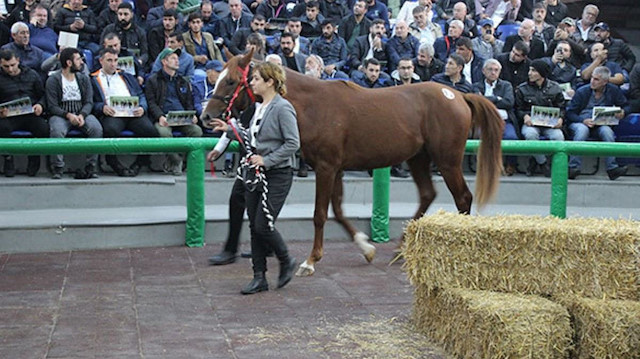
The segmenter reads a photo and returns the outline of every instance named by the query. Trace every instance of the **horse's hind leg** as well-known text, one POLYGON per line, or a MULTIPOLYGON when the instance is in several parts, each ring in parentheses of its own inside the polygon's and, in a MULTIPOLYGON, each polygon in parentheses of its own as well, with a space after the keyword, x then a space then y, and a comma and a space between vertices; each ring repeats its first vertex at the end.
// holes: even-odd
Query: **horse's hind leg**
POLYGON ((337 222, 346 230, 362 251, 365 258, 368 262, 371 262, 375 256, 376 249, 373 245, 369 243, 369 237, 364 233, 358 230, 346 219, 342 208, 343 192, 343 185, 342 176, 343 172, 339 171, 335 177, 332 198, 331 197, 333 211, 337 222))
POLYGON ((315 263, 321 260, 323 253, 323 244, 324 226, 327 220, 327 216, 329 203, 333 189, 334 180, 336 172, 335 169, 330 168, 326 165, 316 164, 315 168, 316 176, 316 191, 315 198, 314 223, 314 241, 313 248, 308 258, 300 265, 296 275, 299 276, 310 276, 314 274, 315 270, 315 263))
POLYGON ((471 210, 472 199, 472 195, 462 174, 462 166, 461 161, 455 165, 441 166, 439 163, 438 166, 445 182, 454 199, 458 212, 464 214, 469 214, 471 210))
POLYGON ((412 177, 417 187, 419 196, 419 205, 418 209, 414 215, 413 219, 417 219, 423 216, 426 212, 436 196, 436 192, 431 177, 431 160, 429 156, 426 152, 420 152, 406 162, 409 165, 412 177))

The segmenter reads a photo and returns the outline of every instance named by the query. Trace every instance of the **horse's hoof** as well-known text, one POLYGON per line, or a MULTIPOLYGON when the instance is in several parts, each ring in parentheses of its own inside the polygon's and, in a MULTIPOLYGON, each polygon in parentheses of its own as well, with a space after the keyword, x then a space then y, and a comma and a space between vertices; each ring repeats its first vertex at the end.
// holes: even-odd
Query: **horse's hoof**
POLYGON ((359 232, 354 236, 354 240, 358 246, 359 246, 363 253, 363 255, 367 261, 367 262, 371 263, 375 256, 376 250, 372 244, 368 243, 369 238, 365 233, 359 232))
POLYGON ((308 264, 306 260, 299 266, 299 267, 296 273, 296 276, 301 277, 306 276, 310 276, 314 274, 315 270, 313 265, 308 264))

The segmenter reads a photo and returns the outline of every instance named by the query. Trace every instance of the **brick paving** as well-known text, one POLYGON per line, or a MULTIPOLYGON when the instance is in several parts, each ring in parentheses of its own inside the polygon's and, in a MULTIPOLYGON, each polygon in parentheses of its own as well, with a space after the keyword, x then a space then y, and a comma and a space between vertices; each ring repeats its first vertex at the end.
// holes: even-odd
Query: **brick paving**
MULTIPOLYGON (((335 240, 325 242, 325 257, 316 267, 316 273, 313 277, 296 278, 285 288, 247 296, 240 295, 238 290, 251 279, 250 260, 242 259, 231 265, 216 267, 208 265, 207 258, 219 249, 219 243, 202 248, 178 247, 80 251, 31 254, 0 254, 0 358, 360 358, 445 358, 441 350, 410 329, 412 290, 399 264, 387 265, 393 256, 394 243, 377 244, 378 254, 373 264, 368 265, 352 242, 335 240)), ((289 242, 291 252, 301 261, 306 257, 311 245, 309 241, 289 242)), ((274 289, 279 269, 276 259, 269 259, 268 280, 274 289)))

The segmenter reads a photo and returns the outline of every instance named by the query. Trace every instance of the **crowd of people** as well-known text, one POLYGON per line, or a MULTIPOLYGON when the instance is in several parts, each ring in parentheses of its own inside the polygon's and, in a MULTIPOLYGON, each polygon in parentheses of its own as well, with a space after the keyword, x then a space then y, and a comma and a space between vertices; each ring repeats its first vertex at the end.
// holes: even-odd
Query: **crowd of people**
MULTIPOLYGON (((0 137, 10 137, 13 131, 28 131, 35 137, 64 137, 73 132, 92 138, 119 136, 125 129, 140 137, 203 136, 203 127, 198 118, 213 90, 227 55, 225 49, 234 56, 253 49, 254 59, 270 61, 323 80, 348 80, 369 89, 434 81, 464 92, 482 93, 496 105, 505 123, 504 139, 538 140, 542 137, 553 140, 598 138, 603 141, 615 141, 612 125, 594 124, 592 113, 594 107, 619 107, 618 118, 640 110, 640 67, 627 43, 613 36, 609 24, 598 21, 599 9, 594 5, 585 6, 579 19, 569 18, 563 0, 405 0, 394 10, 383 0, 183 0, 81 0, 53 1, 22 0, 11 3, 0 0, 0 137), (539 126, 531 116, 533 106, 560 108, 560 115, 553 127, 539 126), (193 113, 192 123, 176 125, 169 122, 171 112, 193 113), (126 114, 115 110, 111 97, 138 104, 126 114), (11 103, 29 98, 31 111, 9 111, 11 103), (518 28, 512 36, 501 36, 500 31, 507 26, 518 28)), ((106 162, 118 176, 135 176, 150 163, 148 156, 140 156, 128 167, 115 156, 106 156, 106 162)), ((550 173, 549 161, 541 155, 530 158, 525 174, 550 173)), ((184 168, 181 154, 170 154, 163 165, 166 172, 179 176, 184 168)), ((88 155, 85 167, 75 172, 75 178, 96 178, 98 173, 95 155, 88 155)), ((62 178, 66 170, 63 156, 52 156, 50 171, 54 179, 62 178)), ((607 172, 613 181, 627 170, 617 165, 614 158, 607 158, 607 172)), ((17 173, 12 156, 4 155, 4 176, 12 177, 17 173)), ((27 174, 35 177, 40 166, 40 156, 29 156, 27 174)), ((504 173, 511 175, 517 171, 517 159, 508 156, 504 173)), ((570 179, 580 174, 580 158, 570 159, 570 179)), ((400 164, 392 167, 392 175, 405 178, 409 175, 400 164)), ((298 174, 305 177, 307 168, 302 161, 298 174)), ((230 172, 232 158, 226 157, 225 170, 230 172)))

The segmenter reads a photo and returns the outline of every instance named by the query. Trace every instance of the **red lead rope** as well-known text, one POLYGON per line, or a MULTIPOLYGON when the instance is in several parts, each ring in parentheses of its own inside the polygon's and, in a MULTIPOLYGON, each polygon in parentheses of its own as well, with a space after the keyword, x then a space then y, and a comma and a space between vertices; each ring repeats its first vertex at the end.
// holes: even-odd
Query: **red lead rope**
MULTIPOLYGON (((237 86, 231 99, 225 111, 225 117, 229 117, 232 108, 235 101, 239 95, 242 89, 246 89, 247 93, 250 98, 252 102, 255 102, 255 97, 252 91, 248 82, 248 74, 250 69, 250 65, 248 65, 244 68, 239 68, 242 74, 241 83, 237 86)), ((234 133, 240 144, 246 147, 236 128, 233 124, 230 119, 226 121, 232 129, 234 133)))

